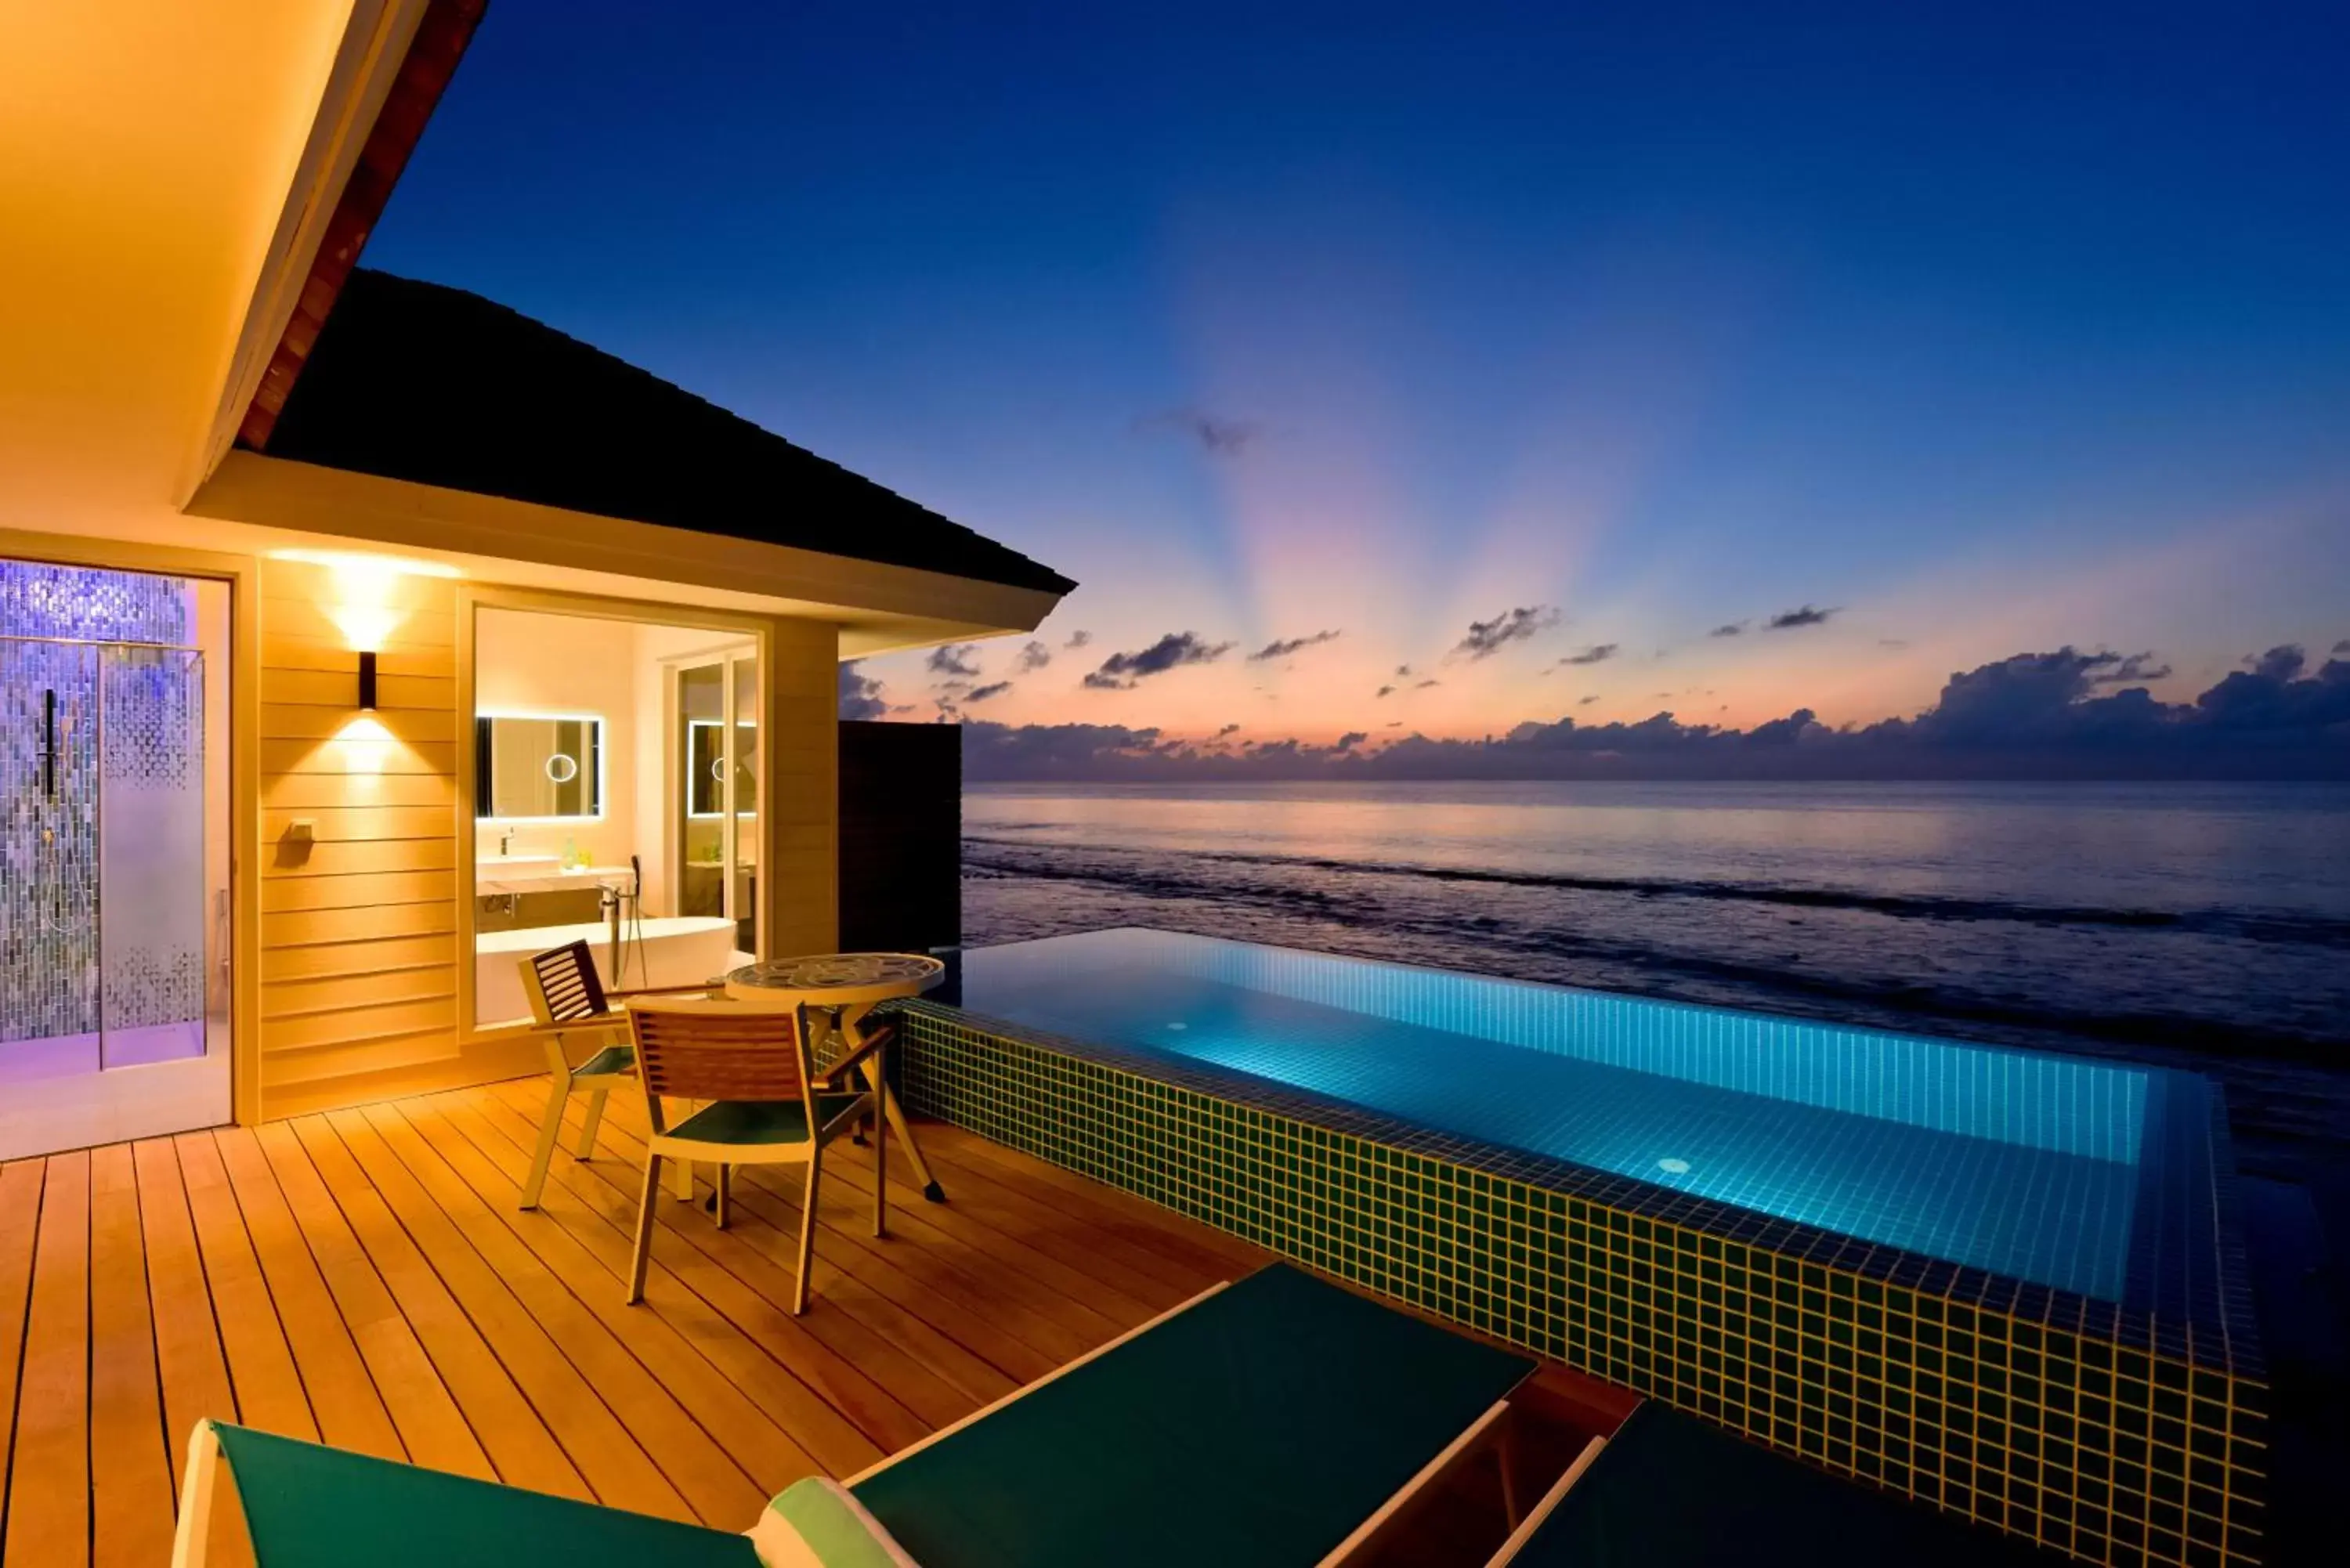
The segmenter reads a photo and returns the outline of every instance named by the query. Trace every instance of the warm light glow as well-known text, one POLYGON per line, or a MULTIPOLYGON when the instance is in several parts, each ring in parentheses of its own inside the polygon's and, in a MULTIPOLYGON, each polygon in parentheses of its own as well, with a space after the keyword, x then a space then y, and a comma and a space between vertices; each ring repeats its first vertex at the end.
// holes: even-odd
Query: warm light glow
POLYGON ((346 774, 366 775, 380 775, 391 747, 399 742, 380 721, 370 716, 362 715, 353 719, 338 732, 333 743, 342 756, 346 774))
POLYGON ((460 569, 445 563, 358 552, 322 551, 299 548, 288 548, 270 552, 270 558, 324 566, 339 573, 349 573, 369 576, 387 576, 394 577, 407 576, 453 579, 463 576, 460 569))
POLYGON ((401 612, 386 605, 346 604, 320 606, 321 611, 339 628, 351 649, 360 651, 380 651, 383 643, 404 618, 401 612))
POLYGON ((404 557, 347 552, 288 549, 273 552, 270 558, 320 566, 328 571, 332 583, 331 599, 317 607, 337 627, 350 648, 362 652, 378 651, 405 618, 406 609, 397 602, 400 579, 411 576, 453 577, 462 575, 452 566, 404 557))

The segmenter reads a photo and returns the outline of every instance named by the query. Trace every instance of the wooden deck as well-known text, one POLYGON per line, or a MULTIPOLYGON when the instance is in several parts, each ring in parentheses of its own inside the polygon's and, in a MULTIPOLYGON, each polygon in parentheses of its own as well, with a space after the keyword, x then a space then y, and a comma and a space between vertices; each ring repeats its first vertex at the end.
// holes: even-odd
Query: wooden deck
POLYGON ((891 1149, 892 1238, 872 1240, 868 1154, 844 1145, 827 1168, 810 1312, 785 1314, 798 1214, 796 1173, 738 1179, 734 1224, 721 1233, 700 1208, 665 1199, 645 1306, 623 1305, 628 1233, 637 1201, 641 1112, 615 1095, 592 1162, 559 1155, 540 1213, 515 1207, 546 1088, 531 1081, 17 1162, 0 1168, 0 1448, 7 1459, 0 1559, 50 1568, 166 1562, 184 1439, 205 1416, 618 1507, 743 1530, 771 1494, 806 1473, 849 1474, 1268 1255, 1140 1200, 939 1125, 919 1130, 951 1203, 924 1204, 891 1149))

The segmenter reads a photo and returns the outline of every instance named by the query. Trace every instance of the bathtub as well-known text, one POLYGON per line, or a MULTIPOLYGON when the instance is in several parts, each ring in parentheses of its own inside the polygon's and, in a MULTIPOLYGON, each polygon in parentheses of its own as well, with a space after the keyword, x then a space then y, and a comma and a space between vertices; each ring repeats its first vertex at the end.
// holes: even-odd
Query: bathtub
MULTIPOLYGON (((753 960, 735 949, 736 922, 722 917, 666 917, 643 919, 640 964, 637 924, 624 927, 628 987, 636 988, 699 984, 753 960)), ((617 986, 608 943, 610 930, 602 921, 481 932, 476 935, 476 1016, 483 1027, 529 1019, 530 1008, 518 965, 530 954, 583 939, 588 942, 598 975, 608 990, 617 986)))

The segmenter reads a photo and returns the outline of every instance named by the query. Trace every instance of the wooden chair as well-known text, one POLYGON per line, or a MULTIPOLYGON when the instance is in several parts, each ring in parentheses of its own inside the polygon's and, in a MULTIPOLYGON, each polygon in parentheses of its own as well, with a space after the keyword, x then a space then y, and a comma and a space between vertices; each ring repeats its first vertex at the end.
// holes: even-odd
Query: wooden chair
MULTIPOLYGON (((728 1224, 733 1166, 805 1163, 807 1167, 792 1314, 806 1310, 824 1145, 852 1130, 878 1105, 849 1072, 870 1057, 873 1083, 881 1083, 893 1028, 877 1029, 858 1049, 817 1073, 806 1031, 794 1011, 755 1008, 722 999, 634 1002, 629 1012, 650 1133, 627 1300, 641 1303, 655 1217, 660 1169, 663 1159, 707 1160, 716 1165, 715 1220, 722 1230, 728 1224), (674 1127, 665 1125, 664 1096, 706 1102, 674 1127)), ((886 1138, 875 1137, 875 1236, 886 1234, 886 1138)))
MULTIPOLYGON (((570 1096, 577 1093, 589 1096, 584 1126, 574 1153, 580 1161, 590 1159, 608 1091, 635 1080, 635 1057, 627 1014, 610 1006, 614 998, 704 991, 705 986, 607 992, 597 971, 588 940, 581 940, 525 958, 519 965, 536 1030, 544 1035, 551 1081, 550 1096, 519 1207, 528 1211, 538 1207, 570 1096), (567 1042, 574 1038, 599 1043, 577 1066, 571 1065, 567 1042)), ((691 1199, 691 1171, 682 1169, 681 1199, 691 1199)))

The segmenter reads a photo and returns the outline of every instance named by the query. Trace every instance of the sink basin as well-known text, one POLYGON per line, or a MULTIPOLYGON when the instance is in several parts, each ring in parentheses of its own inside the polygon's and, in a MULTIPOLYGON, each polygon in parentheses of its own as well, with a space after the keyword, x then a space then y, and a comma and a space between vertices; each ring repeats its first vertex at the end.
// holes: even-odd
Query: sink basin
POLYGON ((477 877, 500 876, 538 877, 558 871, 562 864, 560 856, 515 856, 477 857, 476 867, 477 877))
POLYGON ((633 874, 628 867, 583 866, 566 869, 559 856, 510 856, 476 858, 475 893, 484 895, 570 889, 629 879, 633 874))

